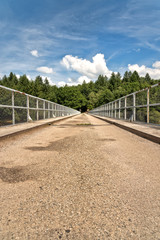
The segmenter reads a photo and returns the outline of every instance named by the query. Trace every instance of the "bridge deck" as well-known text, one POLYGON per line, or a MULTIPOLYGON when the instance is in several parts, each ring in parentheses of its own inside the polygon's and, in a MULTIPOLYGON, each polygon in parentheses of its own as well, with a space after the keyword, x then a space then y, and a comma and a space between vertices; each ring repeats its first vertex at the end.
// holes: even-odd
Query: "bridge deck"
POLYGON ((0 142, 0 239, 72 239, 76 240, 87 239, 146 239, 160 239, 160 209, 159 205, 160 195, 160 180, 159 176, 160 168, 159 158, 160 154, 160 149, 158 144, 146 140, 114 126, 101 120, 88 115, 83 114, 49 126, 11 140, 0 142))
POLYGON ((72 116, 64 116, 66 117, 61 117, 46 119, 37 121, 22 123, 14 125, 9 125, 0 127, 0 140, 8 137, 17 135, 21 133, 25 132, 42 127, 52 123, 60 121, 64 119, 70 118, 72 116))
POLYGON ((124 129, 133 133, 137 135, 145 138, 152 141, 160 144, 160 127, 159 125, 149 124, 135 122, 131 122, 122 120, 105 117, 99 116, 95 116, 97 117, 104 120, 108 122, 124 129))

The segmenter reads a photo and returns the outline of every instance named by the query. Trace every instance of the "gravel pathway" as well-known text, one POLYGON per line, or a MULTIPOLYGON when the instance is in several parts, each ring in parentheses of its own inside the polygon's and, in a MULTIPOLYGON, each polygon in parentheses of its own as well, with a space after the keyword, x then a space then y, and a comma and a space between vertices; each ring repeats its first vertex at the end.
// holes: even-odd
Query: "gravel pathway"
POLYGON ((47 128, 6 141, 0 142, 0 239, 21 239, 40 240, 51 239, 56 240, 60 239, 77 240, 126 240, 130 239, 141 240, 156 240, 160 239, 160 149, 159 145, 141 138, 96 118, 85 114, 80 115, 56 124, 51 125, 47 128))

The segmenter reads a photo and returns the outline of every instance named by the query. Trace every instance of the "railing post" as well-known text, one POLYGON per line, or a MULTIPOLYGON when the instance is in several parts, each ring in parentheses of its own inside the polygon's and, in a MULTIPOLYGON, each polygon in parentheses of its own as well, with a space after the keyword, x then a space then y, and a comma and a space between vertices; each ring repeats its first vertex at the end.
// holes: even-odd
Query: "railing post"
POLYGON ((56 108, 56 102, 54 105, 54 113, 55 117, 57 117, 56 108))
POLYGON ((60 106, 60 116, 62 116, 62 106, 60 106))
POLYGON ((133 121, 136 121, 136 96, 134 92, 133 97, 133 121))
POLYGON ((113 117, 113 101, 111 104, 111 110, 112 108, 111 114, 112 119, 113 117))
POLYGON ((53 108, 54 104, 52 102, 52 119, 54 114, 53 108))
POLYGON ((37 120, 39 120, 39 112, 38 107, 39 109, 38 99, 36 99, 36 103, 37 113, 37 120))
POLYGON ((107 117, 109 117, 109 104, 107 104, 107 117))
POLYGON ((120 120, 120 116, 121 104, 121 99, 119 99, 119 118, 120 120))
POLYGON ((27 122, 29 122, 29 96, 27 94, 27 122))
POLYGON ((55 103, 55 117, 57 117, 57 105, 55 103))
POLYGON ((50 118, 50 103, 48 101, 48 118, 50 118))
POLYGON ((57 117, 59 117, 59 105, 57 105, 57 117))
POLYGON ((116 119, 117 111, 117 102, 115 100, 115 117, 116 119))
POLYGON ((149 107, 150 97, 149 99, 150 95, 150 92, 148 87, 147 92, 147 123, 149 123, 149 109, 150 111, 149 107))
POLYGON ((15 115, 14 102, 14 91, 12 91, 12 123, 14 126, 15 122, 15 115))
POLYGON ((45 101, 43 101, 43 117, 45 120, 45 101))
POLYGON ((61 116, 61 112, 60 109, 61 111, 61 106, 59 104, 59 117, 61 116))
POLYGON ((127 117, 127 108, 126 110, 127 104, 127 97, 125 97, 125 103, 124 116, 125 121, 127 117))

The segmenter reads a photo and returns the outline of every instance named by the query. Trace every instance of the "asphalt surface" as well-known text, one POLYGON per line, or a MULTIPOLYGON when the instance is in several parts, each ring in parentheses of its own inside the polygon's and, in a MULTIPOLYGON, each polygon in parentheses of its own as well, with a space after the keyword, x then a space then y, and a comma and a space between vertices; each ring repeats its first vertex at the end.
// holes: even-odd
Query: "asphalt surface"
POLYGON ((160 148, 158 144, 151 142, 101 120, 88 115, 84 114, 50 125, 46 128, 42 129, 0 142, 0 239, 57 239, 89 240, 122 239, 126 240, 130 239, 155 240, 160 239, 160 148))

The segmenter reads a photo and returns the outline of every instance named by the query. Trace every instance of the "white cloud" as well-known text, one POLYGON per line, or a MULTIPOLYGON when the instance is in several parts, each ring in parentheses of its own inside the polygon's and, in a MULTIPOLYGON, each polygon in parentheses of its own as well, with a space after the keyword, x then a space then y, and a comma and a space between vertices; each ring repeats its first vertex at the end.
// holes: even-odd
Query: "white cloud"
POLYGON ((31 80, 31 76, 29 75, 27 75, 27 77, 30 81, 31 80))
POLYGON ((77 79, 68 78, 68 82, 59 82, 62 83, 63 87, 66 83, 68 86, 77 86, 79 84, 83 84, 83 80, 84 81, 87 83, 88 83, 92 80, 90 79, 86 76, 81 76, 77 79))
POLYGON ((53 69, 52 68, 48 68, 48 67, 43 66, 36 69, 36 70, 40 72, 49 74, 53 73, 53 69))
POLYGON ((160 61, 156 61, 152 66, 154 68, 149 68, 144 65, 140 66, 137 64, 132 65, 130 64, 128 65, 128 69, 133 72, 133 71, 137 71, 140 76, 145 77, 146 73, 148 73, 149 74, 151 78, 156 79, 160 79, 160 61))
POLYGON ((18 75, 17 73, 16 76, 19 80, 20 76, 19 73, 18 75))
POLYGON ((70 34, 62 33, 58 33, 58 31, 55 35, 55 37, 59 38, 72 40, 81 41, 86 41, 89 39, 82 37, 70 34))
POLYGON ((97 77, 101 74, 101 75, 105 75, 109 78, 112 72, 107 68, 105 59, 104 58, 104 54, 98 53, 100 54, 96 54, 92 59, 93 59, 93 62, 91 62, 85 59, 77 58, 79 57, 74 57, 71 55, 67 55, 63 58, 61 63, 69 70, 73 70, 93 80, 98 78, 97 77))
POLYGON ((77 81, 78 81, 79 84, 82 84, 84 80, 87 84, 88 83, 92 80, 90 79, 86 76, 82 76, 80 77, 79 77, 77 81))
POLYGON ((138 52, 140 52, 142 50, 139 48, 135 49, 133 49, 133 51, 138 52))
POLYGON ((29 52, 32 54, 30 55, 37 57, 39 57, 38 51, 37 50, 33 50, 29 52))
POLYGON ((65 86, 66 84, 67 83, 63 81, 59 81, 61 82, 58 82, 58 86, 61 87, 65 86))
POLYGON ((68 78, 68 82, 71 83, 74 81, 70 78, 68 78))
POLYGON ((160 69, 160 61, 156 61, 155 64, 154 62, 152 66, 155 68, 160 69))

